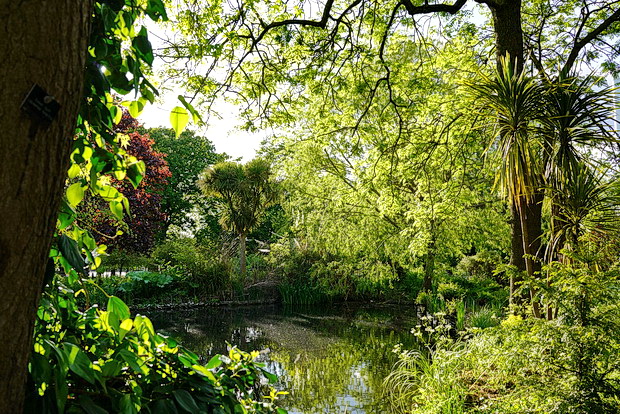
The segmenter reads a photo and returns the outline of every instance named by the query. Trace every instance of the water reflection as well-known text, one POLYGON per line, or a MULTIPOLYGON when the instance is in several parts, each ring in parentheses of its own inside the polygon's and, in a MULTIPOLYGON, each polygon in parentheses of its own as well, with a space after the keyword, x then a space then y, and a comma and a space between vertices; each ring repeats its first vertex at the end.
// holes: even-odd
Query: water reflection
POLYGON ((349 304, 312 307, 292 307, 269 306, 234 308, 209 308, 186 312, 169 312, 150 315, 156 328, 180 339, 185 346, 199 354, 206 362, 212 354, 226 352, 226 342, 245 350, 263 350, 260 359, 267 364, 268 369, 281 378, 278 387, 290 391, 285 404, 291 414, 340 413, 389 413, 389 408, 382 397, 382 382, 396 359, 392 349, 395 344, 402 343, 409 349, 414 347, 414 338, 408 332, 414 324, 415 311, 402 306, 374 306, 349 304))

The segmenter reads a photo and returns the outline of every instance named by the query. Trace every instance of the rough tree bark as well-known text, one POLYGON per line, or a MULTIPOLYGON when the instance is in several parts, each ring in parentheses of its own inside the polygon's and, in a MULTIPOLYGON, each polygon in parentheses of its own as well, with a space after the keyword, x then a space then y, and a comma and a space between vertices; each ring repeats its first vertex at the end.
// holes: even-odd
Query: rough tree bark
POLYGON ((0 4, 0 87, 0 237, 0 341, 2 348, 0 355, 0 413, 18 413, 22 411, 28 362, 32 341, 32 331, 52 236, 67 170, 82 87, 92 0, 34 0, 17 2, 2 0, 0 4), (33 84, 40 85, 61 104, 57 118, 47 125, 41 124, 19 108, 33 84))
MULTIPOLYGON (((524 254, 535 256, 539 254, 540 240, 542 233, 542 194, 536 193, 532 199, 522 201, 521 212, 513 202, 511 206, 511 264, 521 272, 527 271, 530 277, 540 270, 540 261, 524 258, 524 254), (523 223, 527 228, 523 232, 523 223)), ((496 52, 498 69, 500 64, 500 58, 509 55, 519 73, 523 70, 524 58, 523 32, 521 18, 521 0, 496 0, 486 2, 492 13, 495 36, 496 52)), ((510 282, 511 303, 519 303, 520 299, 515 297, 515 291, 518 275, 512 274, 510 282)))

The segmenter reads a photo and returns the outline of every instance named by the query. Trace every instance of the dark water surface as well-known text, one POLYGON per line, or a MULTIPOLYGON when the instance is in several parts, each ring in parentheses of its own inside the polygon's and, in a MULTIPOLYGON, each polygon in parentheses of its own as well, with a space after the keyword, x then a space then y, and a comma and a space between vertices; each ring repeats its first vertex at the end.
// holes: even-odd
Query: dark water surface
POLYGON ((175 336, 187 347, 208 360, 211 355, 226 352, 226 342, 245 350, 268 350, 259 357, 269 371, 279 376, 277 388, 290 391, 283 404, 292 414, 343 413, 390 413, 389 406, 383 397, 382 382, 397 358, 392 351, 395 344, 401 343, 407 348, 415 347, 414 337, 408 332, 415 323, 415 310, 406 306, 378 306, 355 304, 296 307, 286 307, 275 305, 228 308, 207 308, 190 311, 166 312, 150 314, 156 329, 175 336))

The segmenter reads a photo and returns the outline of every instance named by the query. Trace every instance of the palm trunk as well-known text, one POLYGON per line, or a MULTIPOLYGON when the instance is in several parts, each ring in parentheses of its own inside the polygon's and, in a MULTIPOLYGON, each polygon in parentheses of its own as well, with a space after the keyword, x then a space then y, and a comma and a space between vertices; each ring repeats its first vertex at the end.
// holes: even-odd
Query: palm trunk
POLYGON ((523 243, 523 238, 521 228, 521 222, 518 208, 514 202, 512 202, 510 211, 511 215, 510 226, 511 224, 511 253, 510 264, 516 269, 510 275, 510 307, 513 312, 518 312, 518 310, 524 302, 524 299, 522 295, 517 294, 518 285, 523 281, 522 275, 526 272, 526 268, 524 256, 523 243))
POLYGON ((246 267, 246 234, 242 232, 239 236, 240 240, 239 245, 239 250, 240 270, 241 276, 243 281, 245 282, 247 270, 246 267))
MULTIPOLYGON (((534 260, 533 258, 538 255, 540 246, 540 237, 542 233, 542 200, 544 196, 541 192, 536 192, 531 200, 522 199, 518 209, 519 218, 521 226, 522 236, 523 250, 525 258, 525 265, 528 279, 533 281, 537 274, 539 274, 541 269, 540 260, 534 260)), ((540 309, 540 305, 535 298, 537 292, 535 288, 530 288, 530 298, 533 312, 535 317, 540 318, 541 314, 540 309)))

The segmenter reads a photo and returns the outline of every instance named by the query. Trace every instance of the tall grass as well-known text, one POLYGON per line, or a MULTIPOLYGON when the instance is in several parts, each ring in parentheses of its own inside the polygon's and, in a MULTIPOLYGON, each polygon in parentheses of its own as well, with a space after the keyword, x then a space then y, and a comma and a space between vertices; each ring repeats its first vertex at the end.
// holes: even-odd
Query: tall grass
POLYGON ((327 295, 318 288, 314 286, 299 284, 280 284, 278 287, 282 302, 287 305, 309 305, 327 302, 331 301, 328 295, 327 295))
POLYGON ((447 414, 455 414, 464 412, 466 401, 466 387, 458 374, 463 364, 462 356, 464 351, 462 344, 454 342, 448 347, 443 348, 426 355, 419 352, 402 352, 399 361, 393 370, 384 381, 384 389, 395 413, 410 413, 414 409, 420 413, 447 414))

